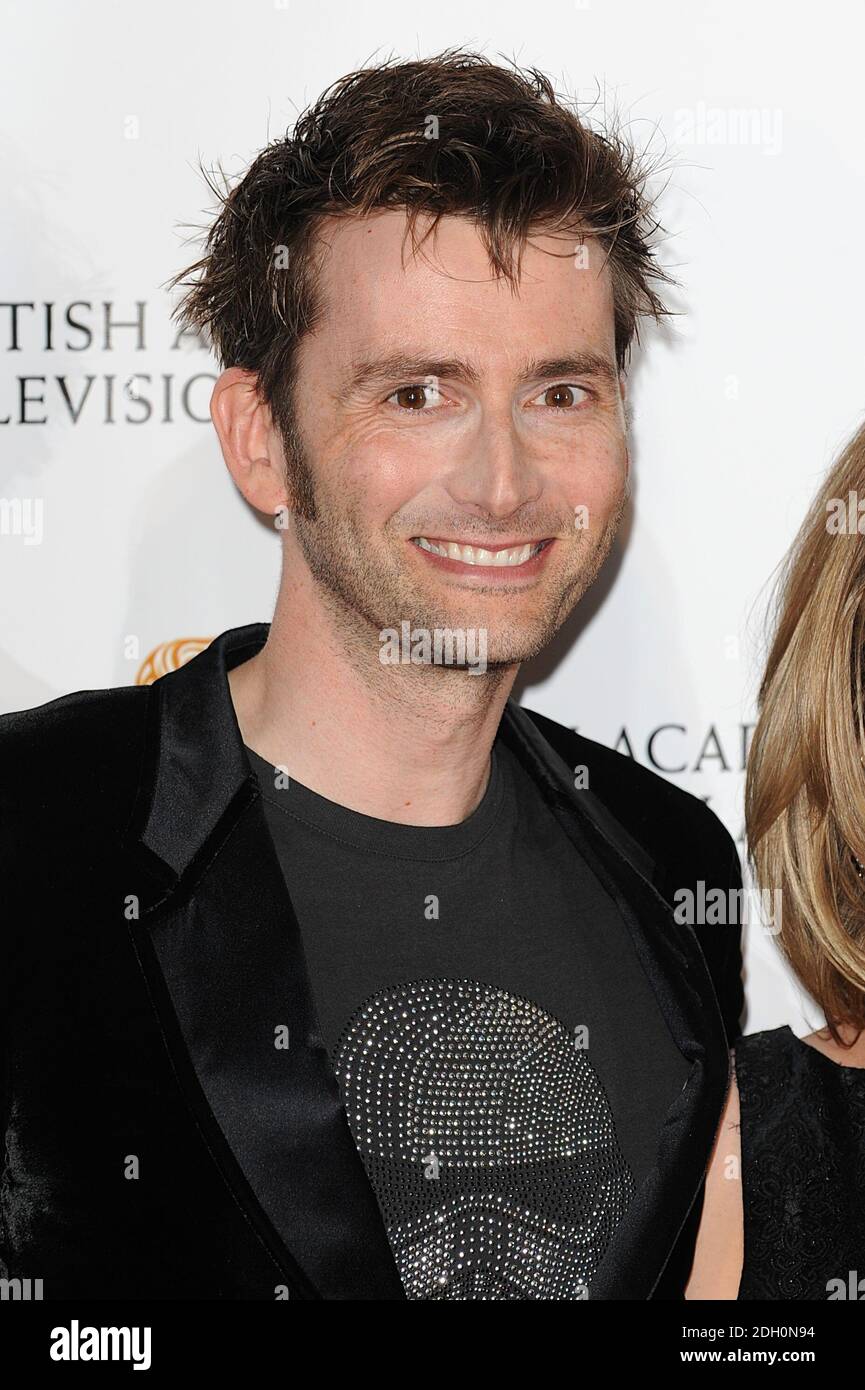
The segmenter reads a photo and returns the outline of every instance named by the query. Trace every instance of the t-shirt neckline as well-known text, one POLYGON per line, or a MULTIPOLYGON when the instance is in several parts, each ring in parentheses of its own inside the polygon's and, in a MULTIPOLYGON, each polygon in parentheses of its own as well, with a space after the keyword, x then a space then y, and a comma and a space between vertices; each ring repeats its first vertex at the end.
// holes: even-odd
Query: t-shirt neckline
POLYGON ((505 787, 501 751, 495 742, 492 749, 490 775, 481 801, 468 817, 456 824, 440 826, 409 825, 371 817, 327 798, 291 777, 285 787, 275 786, 276 771, 273 765, 248 746, 244 746, 265 801, 289 816, 340 842, 370 852, 396 857, 437 861, 458 858, 472 850, 489 834, 501 810, 505 787))

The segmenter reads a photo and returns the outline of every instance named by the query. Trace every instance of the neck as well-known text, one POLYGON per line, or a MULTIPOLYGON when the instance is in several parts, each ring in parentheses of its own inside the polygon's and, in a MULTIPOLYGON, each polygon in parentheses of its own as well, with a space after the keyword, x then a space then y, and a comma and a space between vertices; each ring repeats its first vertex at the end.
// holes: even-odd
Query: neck
POLYGON ((479 804, 488 783, 491 748, 519 666, 493 669, 479 675, 442 666, 381 665, 376 634, 365 635, 324 601, 314 581, 306 574, 289 582, 285 573, 267 641, 256 656, 228 672, 230 691, 243 740, 253 751, 317 793, 344 806, 379 819, 414 825, 449 825, 463 821, 479 804))

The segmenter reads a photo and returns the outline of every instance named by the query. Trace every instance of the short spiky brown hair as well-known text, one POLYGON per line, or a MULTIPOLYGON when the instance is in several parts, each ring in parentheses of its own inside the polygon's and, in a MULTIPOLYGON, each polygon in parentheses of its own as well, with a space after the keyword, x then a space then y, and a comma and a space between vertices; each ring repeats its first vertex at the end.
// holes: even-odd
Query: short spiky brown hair
POLYGON ((222 367, 239 366, 258 374, 258 389, 286 438, 294 425, 291 401, 297 343, 321 317, 316 231, 326 217, 369 214, 380 209, 405 207, 413 246, 418 217, 432 218, 421 243, 446 214, 472 217, 482 238, 494 272, 515 284, 527 236, 535 229, 578 229, 597 239, 607 253, 614 299, 616 356, 620 368, 626 364, 641 314, 659 320, 667 312, 652 284, 672 279, 656 262, 651 241, 659 229, 646 194, 648 171, 621 133, 593 131, 537 70, 506 69, 475 53, 453 48, 427 60, 388 62, 360 69, 338 80, 298 119, 292 133, 267 145, 230 192, 208 180, 221 205, 207 232, 203 256, 168 283, 187 290, 173 314, 184 329, 196 331, 211 343, 222 367))

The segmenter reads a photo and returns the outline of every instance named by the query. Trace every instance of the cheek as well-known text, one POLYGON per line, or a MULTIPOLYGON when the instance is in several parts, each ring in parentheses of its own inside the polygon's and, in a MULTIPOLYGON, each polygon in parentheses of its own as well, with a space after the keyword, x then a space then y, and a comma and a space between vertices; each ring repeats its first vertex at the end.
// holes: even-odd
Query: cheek
POLYGON ((619 434, 602 432, 588 441, 582 441, 569 452, 569 457, 563 461, 558 474, 568 505, 572 508, 579 505, 586 506, 591 514, 604 518, 617 508, 626 490, 628 478, 628 456, 625 438, 619 434))
POLYGON ((352 516, 361 529, 369 528, 378 531, 401 509, 416 501, 425 484, 426 475, 417 458, 407 459, 405 449, 400 448, 382 432, 378 437, 368 435, 349 443, 343 442, 340 454, 331 460, 327 470, 327 491, 336 510, 352 516))

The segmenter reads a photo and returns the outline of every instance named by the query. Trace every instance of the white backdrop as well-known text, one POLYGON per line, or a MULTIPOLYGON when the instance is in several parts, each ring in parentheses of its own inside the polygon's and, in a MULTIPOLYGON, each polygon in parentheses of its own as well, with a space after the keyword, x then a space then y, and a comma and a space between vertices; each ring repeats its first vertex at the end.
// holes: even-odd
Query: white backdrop
MULTIPOLYGON (((163 283, 192 257, 182 224, 201 223, 210 204, 197 158, 235 174, 335 78, 373 59, 426 56, 458 43, 545 69, 560 89, 624 115, 637 142, 667 156, 661 217, 670 234, 662 257, 681 281, 673 329, 649 332, 630 372, 636 488, 630 517, 598 588, 555 644, 519 681, 522 701, 654 767, 709 801, 740 839, 743 747, 753 715, 767 585, 835 451, 860 422, 863 402, 861 231, 865 214, 861 61, 865 21, 840 0, 798 9, 783 0, 662 0, 661 4, 495 0, 446 0, 418 9, 387 0, 315 5, 267 0, 153 0, 144 8, 115 0, 4 4, 3 179, 0 429, 0 710, 30 707, 71 690, 134 682, 152 652, 271 615, 278 574, 278 538, 238 498, 207 416, 213 361, 195 341, 176 343, 163 283), (123 386, 135 374, 139 400, 123 386)), ((787 1022, 801 1034, 821 1020, 783 970, 771 938, 752 927, 747 946, 748 1031, 787 1022)))

